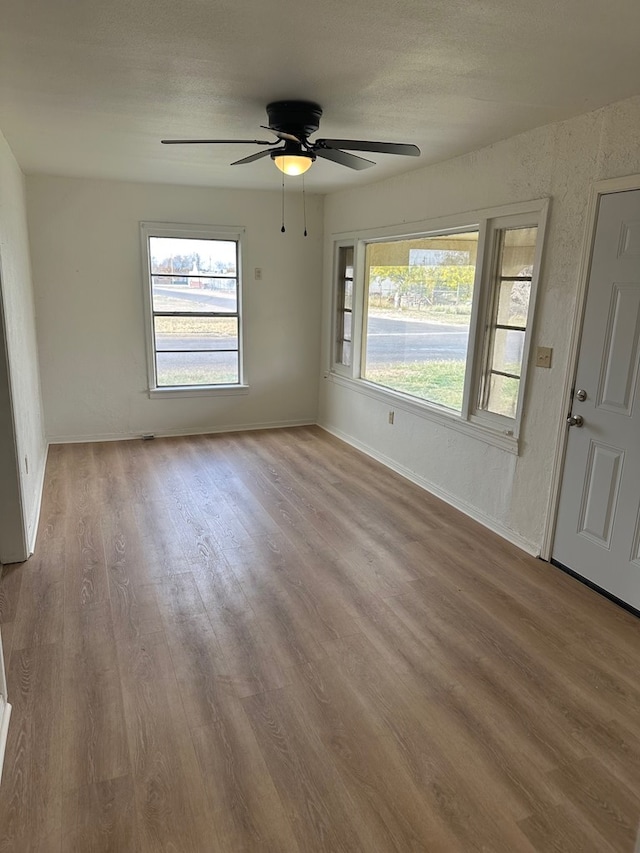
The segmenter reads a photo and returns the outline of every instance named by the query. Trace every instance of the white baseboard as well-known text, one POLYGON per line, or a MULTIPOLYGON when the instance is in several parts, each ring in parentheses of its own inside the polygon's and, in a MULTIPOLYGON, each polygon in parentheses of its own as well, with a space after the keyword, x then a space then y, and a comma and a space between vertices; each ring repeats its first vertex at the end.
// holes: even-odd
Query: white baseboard
POLYGON ((9 703, 5 703, 0 721, 0 784, 2 780, 2 774, 5 752, 8 736, 9 721, 11 714, 11 706, 9 703))
POLYGON ((315 420, 305 419, 295 420, 265 422, 245 424, 233 424, 210 428, 192 427, 170 430, 156 430, 152 427, 146 430, 141 430, 134 433, 105 433, 93 434, 48 436, 48 444, 84 443, 141 439, 143 435, 151 434, 158 438, 162 437, 202 435, 269 429, 284 428, 315 425, 315 420))
POLYGON ((336 428, 320 423, 318 426, 348 444, 364 453, 445 502, 527 553, 537 557, 540 551, 539 546, 525 539, 481 511, 417 474, 401 465, 392 459, 336 428))

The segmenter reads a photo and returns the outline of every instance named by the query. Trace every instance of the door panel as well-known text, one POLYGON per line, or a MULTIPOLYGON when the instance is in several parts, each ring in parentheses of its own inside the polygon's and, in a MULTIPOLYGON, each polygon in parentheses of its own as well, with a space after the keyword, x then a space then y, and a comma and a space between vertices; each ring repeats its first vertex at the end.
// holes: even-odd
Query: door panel
POLYGON ((586 394, 574 397, 572 414, 583 418, 583 425, 570 427, 553 549, 554 559, 636 608, 640 610, 640 408, 638 401, 640 350, 640 190, 605 195, 600 200, 575 387, 586 394))
POLYGON ((633 403, 633 391, 636 384, 638 365, 638 344, 640 328, 640 289, 636 284, 613 284, 608 326, 604 346, 602 375, 598 395, 598 405, 615 412, 621 412, 630 416, 633 403))
POLYGON ((589 451, 578 532, 590 538, 598 544, 608 548, 610 544, 612 524, 615 514, 622 463, 624 452, 592 442, 589 451))

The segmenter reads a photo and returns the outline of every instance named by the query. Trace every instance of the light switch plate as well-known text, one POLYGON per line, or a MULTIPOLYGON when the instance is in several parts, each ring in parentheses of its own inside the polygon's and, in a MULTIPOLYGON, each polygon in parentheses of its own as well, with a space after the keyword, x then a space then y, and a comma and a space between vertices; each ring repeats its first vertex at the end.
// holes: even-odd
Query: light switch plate
POLYGON ((536 366, 546 368, 551 368, 552 352, 552 348, 546 347, 538 346, 536 350, 536 366))

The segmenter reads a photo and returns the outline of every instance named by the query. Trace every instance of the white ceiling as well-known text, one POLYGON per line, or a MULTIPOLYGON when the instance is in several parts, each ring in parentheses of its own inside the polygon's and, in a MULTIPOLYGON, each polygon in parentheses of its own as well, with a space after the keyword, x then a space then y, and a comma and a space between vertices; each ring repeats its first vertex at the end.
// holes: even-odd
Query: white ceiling
POLYGON ((419 159, 370 154, 378 166, 359 173, 327 161, 317 161, 306 177, 307 190, 322 192, 369 182, 467 152, 515 133, 590 110, 640 92, 640 3, 636 0, 349 0, 226 0, 0 0, 0 126, 24 172, 227 187, 278 188, 280 175, 268 158, 248 165, 229 167, 230 162, 259 150, 252 146, 161 146, 161 137, 265 138, 266 103, 276 99, 316 100, 325 110, 318 135, 416 143, 423 151, 419 159))

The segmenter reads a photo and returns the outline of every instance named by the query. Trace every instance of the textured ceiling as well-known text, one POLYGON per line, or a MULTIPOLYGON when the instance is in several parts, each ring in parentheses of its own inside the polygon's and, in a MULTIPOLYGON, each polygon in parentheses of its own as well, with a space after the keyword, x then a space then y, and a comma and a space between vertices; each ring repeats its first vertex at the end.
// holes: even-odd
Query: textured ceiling
POLYGON ((318 136, 412 142, 422 149, 421 159, 374 155, 378 166, 359 173, 326 161, 316 162, 306 177, 307 189, 322 192, 369 182, 467 152, 516 133, 623 99, 640 92, 640 4, 635 0, 430 0, 279 0, 236 0, 224 3, 201 0, 0 0, 0 126, 24 172, 230 187, 277 188, 280 176, 268 158, 248 165, 230 167, 229 162, 259 150, 251 146, 160 146, 163 137, 265 138, 266 102, 282 99, 316 100, 325 110, 318 136))

